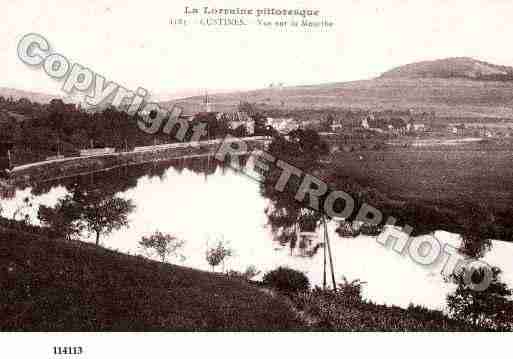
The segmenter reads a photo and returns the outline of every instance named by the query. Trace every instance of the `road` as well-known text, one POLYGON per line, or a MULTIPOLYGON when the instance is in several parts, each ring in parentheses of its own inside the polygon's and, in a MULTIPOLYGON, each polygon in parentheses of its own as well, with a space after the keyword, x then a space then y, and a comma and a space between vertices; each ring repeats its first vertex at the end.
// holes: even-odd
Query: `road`
MULTIPOLYGON (((67 157, 60 159, 56 159, 37 162, 27 164, 14 167, 9 173, 13 173, 21 171, 29 168, 55 163, 65 162, 82 158, 102 157, 109 156, 117 156, 130 153, 134 153, 151 152, 168 149, 179 148, 199 147, 211 145, 216 143, 221 144, 225 139, 217 139, 215 140, 188 142, 164 144, 149 146, 135 147, 133 151, 112 153, 99 154, 88 156, 81 156, 67 157)), ((268 141, 270 138, 263 136, 254 136, 256 137, 234 138, 235 142, 252 140, 263 141, 268 141)))

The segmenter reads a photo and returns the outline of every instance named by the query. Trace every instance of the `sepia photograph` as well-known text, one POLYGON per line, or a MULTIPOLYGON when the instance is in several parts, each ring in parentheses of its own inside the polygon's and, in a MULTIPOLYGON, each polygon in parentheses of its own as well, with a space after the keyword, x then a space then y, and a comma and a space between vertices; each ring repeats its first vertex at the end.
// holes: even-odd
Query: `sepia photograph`
POLYGON ((501 338, 513 330, 513 52, 509 47, 513 34, 513 2, 504 0, 269 1, 181 0, 134 2, 115 0, 64 1, 4 0, 0 31, 0 344, 5 357, 86 358, 155 356, 166 353, 165 345, 183 345, 179 355, 215 355, 208 348, 223 347, 229 357, 252 356, 249 346, 278 355, 279 339, 262 333, 285 333, 300 357, 316 356, 321 352, 302 352, 301 342, 321 340, 328 356, 345 347, 351 357, 364 348, 367 357, 382 355, 379 343, 400 339, 398 332, 421 335, 413 345, 418 353, 430 338, 465 348, 452 355, 476 354, 471 341, 501 338), (101 352, 121 345, 125 352, 101 352), (115 340, 103 342, 98 332, 115 340), (151 355, 136 350, 151 347, 151 355))

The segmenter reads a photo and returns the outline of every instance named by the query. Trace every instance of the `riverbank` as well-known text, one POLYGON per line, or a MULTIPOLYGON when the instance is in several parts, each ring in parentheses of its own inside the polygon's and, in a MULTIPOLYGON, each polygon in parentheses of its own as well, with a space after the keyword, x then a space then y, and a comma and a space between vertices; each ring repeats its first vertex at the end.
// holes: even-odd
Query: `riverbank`
POLYGON ((342 151, 331 155, 324 169, 329 176, 340 178, 336 181, 337 189, 351 191, 351 186, 345 183, 357 183, 360 187, 359 191, 368 194, 367 202, 387 214, 398 218, 400 225, 408 224, 414 228, 416 234, 424 234, 438 229, 469 236, 513 241, 512 221, 509 213, 513 203, 511 195, 513 188, 513 170, 511 166, 512 149, 491 147, 486 144, 471 143, 467 145, 455 146, 412 146, 405 148, 395 146, 378 151, 362 150, 347 153, 342 151))
POLYGON ((418 307, 404 309, 359 301, 350 305, 318 296, 289 299, 271 290, 264 290, 256 285, 220 274, 152 261, 143 257, 124 254, 78 241, 54 240, 34 235, 28 236, 15 231, 6 231, 0 227, 0 266, 4 279, 3 294, 0 298, 0 330, 5 331, 303 331, 311 330, 370 331, 424 331, 428 330, 445 331, 480 330, 449 319, 441 313, 418 307))
POLYGON ((0 331, 184 331, 225 330, 233 331, 284 330, 297 330, 303 328, 295 314, 284 301, 263 292, 257 287, 225 276, 152 261, 140 256, 131 256, 77 241, 52 240, 34 236, 27 236, 11 231, 0 230, 0 248, 3 255, 0 259, 2 276, 5 280, 2 285, 3 296, 0 300, 0 331))
MULTIPOLYGON (((45 161, 19 166, 12 169, 8 181, 10 185, 25 185, 70 177, 117 168, 118 167, 129 166, 153 162, 159 162, 178 158, 214 155, 225 139, 217 139, 215 140, 185 143, 179 143, 142 147, 137 148, 130 152, 123 152, 91 156, 73 157, 45 161)), ((254 149, 263 149, 268 138, 263 137, 250 137, 246 138, 237 138, 236 141, 242 141, 246 143, 248 153, 254 149)))

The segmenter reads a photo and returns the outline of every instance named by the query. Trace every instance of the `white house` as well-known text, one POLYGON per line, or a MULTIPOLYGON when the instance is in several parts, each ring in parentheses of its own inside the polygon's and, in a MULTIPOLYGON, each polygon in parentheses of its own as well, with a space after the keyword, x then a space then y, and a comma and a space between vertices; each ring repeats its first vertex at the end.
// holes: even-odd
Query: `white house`
POLYGON ((425 124, 421 123, 414 123, 413 126, 413 131, 416 132, 422 132, 426 131, 426 127, 425 124))
POLYGON ((266 125, 270 126, 274 128, 279 132, 285 134, 298 129, 300 128, 299 122, 296 120, 292 118, 267 118, 266 123, 266 125))

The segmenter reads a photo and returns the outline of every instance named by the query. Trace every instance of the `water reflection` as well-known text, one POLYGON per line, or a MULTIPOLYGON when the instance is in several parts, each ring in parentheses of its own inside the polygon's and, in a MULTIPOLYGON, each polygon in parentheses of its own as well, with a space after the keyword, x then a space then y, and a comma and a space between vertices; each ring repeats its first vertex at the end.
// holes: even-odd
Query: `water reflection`
MULTIPOLYGON (((263 272, 285 265, 304 271, 314 284, 321 284, 323 260, 321 253, 313 256, 303 255, 302 248, 313 249, 322 237, 322 232, 318 227, 314 228, 319 238, 310 238, 311 242, 304 246, 299 244, 292 251, 274 240, 273 227, 268 225, 269 219, 265 211, 273 204, 261 195, 260 185, 251 179, 232 170, 206 156, 123 168, 40 184, 25 188, 18 188, 13 199, 3 201, 4 215, 12 216, 25 197, 30 197, 34 205, 26 212, 37 225, 37 209, 41 204, 53 206, 78 184, 84 188, 100 189, 106 193, 132 200, 136 207, 129 217, 129 227, 113 233, 103 240, 104 246, 133 254, 145 253, 137 246, 142 237, 150 235, 157 230, 174 235, 186 241, 183 250, 186 260, 177 264, 209 271, 210 267, 205 259, 207 242, 221 237, 230 243, 236 255, 226 262, 226 270, 244 271, 251 264, 263 272)), ((439 274, 440 268, 422 268, 406 257, 402 257, 376 243, 375 238, 363 236, 353 239, 342 239, 335 234, 337 224, 330 223, 328 230, 332 243, 337 281, 344 275, 350 280, 357 279, 367 282, 363 295, 376 302, 406 306, 411 302, 438 309, 444 305, 446 294, 453 290, 454 286, 443 281, 439 274)), ((505 258, 487 259, 488 263, 504 267, 505 277, 509 276, 506 263, 511 257, 504 252, 505 258)), ((442 241, 446 233, 437 233, 442 241)), ((86 240, 94 242, 94 236, 86 240)))

